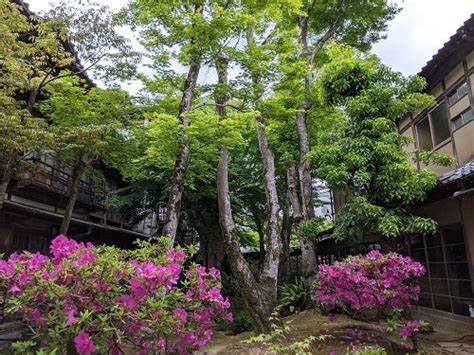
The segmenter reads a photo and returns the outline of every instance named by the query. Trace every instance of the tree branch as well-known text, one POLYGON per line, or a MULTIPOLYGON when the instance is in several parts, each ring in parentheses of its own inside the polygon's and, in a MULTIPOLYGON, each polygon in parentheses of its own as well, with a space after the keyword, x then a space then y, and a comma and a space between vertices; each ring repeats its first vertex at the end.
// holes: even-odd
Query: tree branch
POLYGON ((82 69, 79 71, 75 72, 71 72, 67 74, 60 75, 52 78, 44 83, 43 82, 43 87, 52 82, 58 79, 59 79, 76 75, 79 75, 85 72, 90 69, 94 66, 104 58, 106 54, 105 53, 101 55, 96 59, 96 60, 87 67, 82 69))
POLYGON ((333 37, 339 27, 339 19, 337 19, 334 23, 328 30, 315 44, 312 50, 311 51, 309 60, 309 64, 313 64, 314 60, 315 57, 320 50, 321 50, 325 43, 333 37))

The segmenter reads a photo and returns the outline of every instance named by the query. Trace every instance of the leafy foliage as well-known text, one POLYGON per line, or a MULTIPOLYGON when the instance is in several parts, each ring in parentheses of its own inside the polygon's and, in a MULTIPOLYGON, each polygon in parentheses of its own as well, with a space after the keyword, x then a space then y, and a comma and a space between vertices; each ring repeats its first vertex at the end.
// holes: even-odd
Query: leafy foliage
MULTIPOLYGON (((328 104, 342 107, 347 117, 347 127, 344 135, 331 144, 314 149, 312 157, 316 167, 315 171, 317 176, 328 181, 332 188, 344 193, 346 202, 336 215, 334 236, 338 239, 353 238, 357 239, 366 234, 378 234, 388 237, 395 237, 405 233, 431 233, 437 228, 434 220, 413 216, 410 212, 411 207, 426 198, 427 192, 436 186, 436 176, 434 172, 425 169, 418 172, 410 160, 410 154, 402 149, 409 142, 397 132, 396 121, 408 113, 433 104, 433 97, 422 93, 425 85, 423 79, 415 77, 406 79, 381 64, 377 58, 360 53, 351 48, 334 46, 330 52, 331 61, 322 68, 317 84, 324 101, 328 104)), ((451 162, 446 157, 438 158, 439 162, 451 162)))
POLYGON ((263 345, 267 351, 279 354, 295 354, 302 355, 311 354, 311 347, 315 341, 325 341, 329 336, 327 335, 309 336, 299 340, 291 339, 291 321, 289 322, 282 323, 278 316, 278 311, 275 311, 272 315, 271 319, 272 323, 270 332, 257 335, 244 342, 259 344, 263 345))
POLYGON ((307 282, 306 284, 302 278, 293 283, 284 284, 281 288, 280 299, 280 306, 285 309, 286 308, 290 313, 294 313, 302 311, 306 309, 309 299, 309 292, 307 282))
POLYGON ((221 295, 220 272, 215 269, 208 269, 194 264, 184 267, 186 256, 183 250, 170 248, 168 240, 162 239, 156 244, 144 241, 137 242, 138 248, 133 250, 121 250, 117 248, 78 243, 63 236, 58 236, 51 242, 51 258, 39 253, 14 254, 6 261, 0 261, 0 284, 6 291, 6 312, 20 317, 34 328, 36 334, 32 339, 15 347, 24 351, 28 348, 48 353, 63 352, 73 343, 78 354, 87 355, 96 351, 118 353, 132 346, 138 353, 161 352, 184 352, 198 349, 208 341, 212 335, 211 322, 226 315, 230 321, 232 316, 227 310, 231 304, 221 295))
POLYGON ((375 309, 381 314, 388 309, 401 308, 405 310, 409 309, 411 302, 417 302, 420 291, 420 287, 416 283, 416 278, 421 276, 425 273, 425 269, 420 263, 412 261, 409 257, 405 257, 392 253, 384 255, 377 251, 371 251, 365 256, 357 256, 349 257, 343 261, 337 262, 331 265, 319 265, 317 277, 317 287, 313 296, 317 301, 329 310, 336 307, 340 307, 351 313, 356 313, 364 308, 375 309))

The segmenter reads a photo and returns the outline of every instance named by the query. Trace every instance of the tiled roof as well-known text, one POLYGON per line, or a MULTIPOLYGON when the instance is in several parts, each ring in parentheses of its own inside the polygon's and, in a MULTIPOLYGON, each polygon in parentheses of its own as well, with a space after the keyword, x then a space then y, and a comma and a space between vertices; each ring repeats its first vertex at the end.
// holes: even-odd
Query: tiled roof
POLYGON ((427 63, 418 74, 426 78, 428 82, 428 89, 433 88, 452 67, 460 62, 460 60, 474 48, 474 12, 453 35, 449 39, 427 63))
POLYGON ((451 183, 468 176, 473 175, 474 177, 474 160, 471 160, 464 165, 454 170, 445 173, 438 177, 438 181, 443 185, 451 183))

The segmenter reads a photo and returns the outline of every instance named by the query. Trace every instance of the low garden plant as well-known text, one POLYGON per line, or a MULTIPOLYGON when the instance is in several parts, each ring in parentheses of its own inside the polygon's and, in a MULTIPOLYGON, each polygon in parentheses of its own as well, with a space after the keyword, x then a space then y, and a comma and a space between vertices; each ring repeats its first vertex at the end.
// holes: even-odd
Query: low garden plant
POLYGON ((378 320, 383 329, 389 332, 398 331, 401 337, 405 339, 411 339, 415 348, 416 342, 415 336, 426 326, 425 322, 411 319, 410 312, 410 305, 419 301, 420 287, 417 283, 417 279, 425 273, 424 266, 408 257, 393 253, 383 254, 378 251, 372 251, 364 256, 352 256, 342 261, 336 262, 331 265, 320 265, 317 274, 317 286, 312 296, 326 312, 341 311, 357 318, 370 318, 374 320, 378 320))
POLYGON ((220 272, 215 268, 208 269, 194 264, 185 267, 186 254, 184 250, 172 248, 166 238, 154 243, 140 240, 135 250, 124 250, 114 247, 78 243, 63 236, 58 236, 52 241, 50 249, 51 256, 30 253, 14 254, 7 260, 0 260, 0 285, 5 291, 5 313, 19 317, 29 324, 36 334, 30 339, 14 344, 14 348, 21 353, 32 351, 47 353, 64 353, 74 348, 79 355, 98 353, 120 354, 127 350, 138 354, 161 353, 188 353, 198 349, 209 341, 212 334, 211 325, 215 320, 232 319, 229 302, 221 293, 220 272))

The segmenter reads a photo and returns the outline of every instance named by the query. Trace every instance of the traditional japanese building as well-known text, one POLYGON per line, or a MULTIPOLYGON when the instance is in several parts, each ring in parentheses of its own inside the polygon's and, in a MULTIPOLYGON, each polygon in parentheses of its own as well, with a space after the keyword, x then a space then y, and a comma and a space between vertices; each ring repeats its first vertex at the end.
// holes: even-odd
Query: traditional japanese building
MULTIPOLYGON (((414 210, 414 214, 435 219, 439 226, 439 232, 432 236, 415 235, 401 239, 397 246, 398 251, 407 254, 426 265, 427 273, 421 280, 422 291, 420 305, 451 313, 455 315, 469 316, 469 305, 474 303, 474 135, 474 13, 442 47, 422 69, 419 75, 427 79, 427 91, 436 98, 437 105, 407 117, 399 122, 399 129, 402 134, 413 139, 413 144, 407 149, 430 149, 453 156, 455 163, 451 166, 428 166, 438 174, 438 185, 425 202, 414 210)), ((426 168, 418 162, 417 169, 426 168)))
MULTIPOLYGON (((30 163, 28 167, 17 172, 8 187, 3 207, 0 211, 0 253, 9 253, 20 250, 38 251, 47 252, 50 239, 57 235, 62 219, 72 184, 72 168, 65 164, 62 164, 54 158, 54 153, 34 155, 25 152, 25 160, 30 163)), ((99 162, 94 167, 101 172, 104 178, 101 183, 94 182, 91 177, 84 174, 81 179, 79 192, 68 235, 77 239, 123 246, 130 246, 133 240, 152 233, 156 226, 157 220, 148 219, 137 226, 130 225, 129 221, 107 205, 107 198, 113 190, 125 186, 119 172, 99 162)), ((71 45, 66 44, 64 48, 70 52, 77 58, 69 69, 74 72, 79 72, 86 85, 93 86, 94 84, 84 72, 76 53, 71 45)), ((27 4, 20 0, 14 2, 23 7, 24 13, 28 16, 33 16, 29 9, 27 4)), ((0 156, 0 178, 2 177, 4 164, 0 156)))

